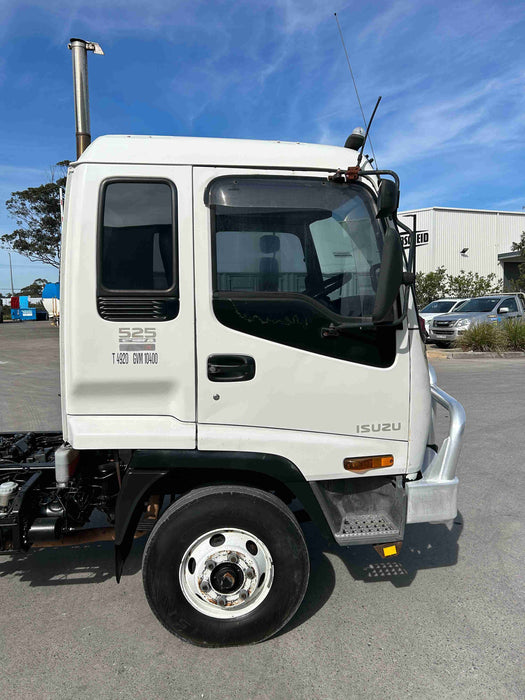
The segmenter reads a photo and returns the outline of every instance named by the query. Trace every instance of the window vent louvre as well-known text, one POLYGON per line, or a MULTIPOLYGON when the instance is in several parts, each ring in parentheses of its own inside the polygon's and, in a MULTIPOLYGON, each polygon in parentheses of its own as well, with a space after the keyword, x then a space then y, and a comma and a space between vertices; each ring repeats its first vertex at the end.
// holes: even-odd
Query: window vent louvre
POLYGON ((145 298, 103 297, 98 297, 97 302, 98 311, 101 317, 110 321, 142 321, 140 320, 163 321, 169 320, 176 317, 178 310, 178 300, 173 299, 145 298))

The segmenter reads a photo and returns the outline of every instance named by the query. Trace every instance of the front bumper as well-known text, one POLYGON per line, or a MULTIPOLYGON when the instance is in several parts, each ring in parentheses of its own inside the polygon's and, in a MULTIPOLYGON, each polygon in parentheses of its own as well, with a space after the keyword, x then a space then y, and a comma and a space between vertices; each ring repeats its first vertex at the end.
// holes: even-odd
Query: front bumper
POLYGON ((456 327, 436 328, 430 324, 428 328, 429 340, 431 342, 443 342, 454 343, 458 338, 461 335, 465 332, 466 328, 454 328, 456 327))
POLYGON ((457 516, 457 502, 458 480, 456 473, 466 419, 465 412, 462 406, 458 401, 435 385, 435 375, 432 369, 431 374, 431 394, 434 409, 437 403, 449 411, 449 433, 436 453, 432 448, 427 448, 422 469, 422 478, 416 481, 408 481, 405 485, 407 496, 407 523, 432 522, 441 522, 451 520, 457 516))

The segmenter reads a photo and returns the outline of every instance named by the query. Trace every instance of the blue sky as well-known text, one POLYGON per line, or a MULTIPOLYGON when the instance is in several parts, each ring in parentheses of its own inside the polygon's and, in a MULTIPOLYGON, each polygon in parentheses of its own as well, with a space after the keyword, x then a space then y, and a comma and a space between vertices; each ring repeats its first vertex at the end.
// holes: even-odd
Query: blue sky
MULTIPOLYGON (((414 0, 349 2, 344 0, 148 0, 0 0, 0 134, 0 234, 15 228, 3 205, 11 192, 48 181, 52 164, 75 156, 70 52, 66 48, 71 35, 101 43, 106 56, 89 56, 89 72, 92 136, 108 133, 159 134, 274 139, 339 144, 362 121, 333 14, 337 11, 366 115, 370 115, 378 95, 384 96, 371 135, 379 165, 398 171, 402 185, 401 208, 451 206, 521 211, 525 203, 525 15, 523 2, 479 0, 458 2, 414 0)), ((56 271, 13 254, 15 289, 40 276, 55 281, 56 271)), ((10 287, 7 253, 0 251, 0 293, 10 287)))

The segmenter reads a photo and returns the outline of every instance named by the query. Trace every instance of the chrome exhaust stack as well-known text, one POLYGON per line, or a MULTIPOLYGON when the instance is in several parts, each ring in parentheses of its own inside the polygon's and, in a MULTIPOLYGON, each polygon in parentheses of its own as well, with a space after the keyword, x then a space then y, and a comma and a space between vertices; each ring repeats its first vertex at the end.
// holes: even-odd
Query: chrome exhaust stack
POLYGON ((91 140, 88 80, 87 55, 87 51, 92 51, 96 54, 103 55, 103 52, 99 44, 72 37, 67 47, 72 51, 73 69, 74 97, 76 129, 76 155, 77 160, 89 145, 91 140))

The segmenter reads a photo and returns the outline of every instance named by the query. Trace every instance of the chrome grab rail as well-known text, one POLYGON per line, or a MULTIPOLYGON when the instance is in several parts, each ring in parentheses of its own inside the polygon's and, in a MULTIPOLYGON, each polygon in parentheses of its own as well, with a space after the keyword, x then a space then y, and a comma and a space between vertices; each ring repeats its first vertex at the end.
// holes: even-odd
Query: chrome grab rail
POLYGON ((458 401, 434 384, 430 385, 432 400, 449 411, 449 434, 444 440, 436 455, 423 473, 423 478, 427 481, 449 481, 455 478, 466 420, 464 408, 458 401))

